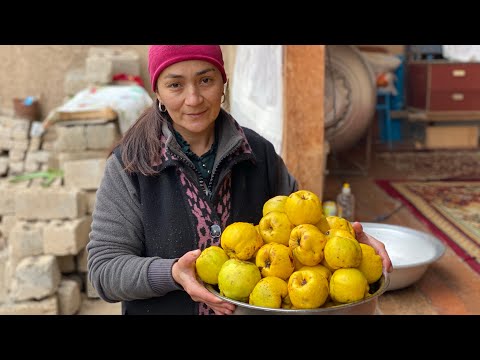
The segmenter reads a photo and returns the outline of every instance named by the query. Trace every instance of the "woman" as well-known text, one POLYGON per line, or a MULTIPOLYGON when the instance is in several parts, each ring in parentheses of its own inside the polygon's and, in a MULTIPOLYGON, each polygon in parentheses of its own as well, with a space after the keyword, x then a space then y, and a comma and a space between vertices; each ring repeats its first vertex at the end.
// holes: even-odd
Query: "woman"
MULTIPOLYGON (((235 310, 235 306, 214 296, 195 277, 195 261, 204 247, 218 245, 222 229, 232 222, 243 221, 257 224, 262 216, 262 207, 266 200, 277 195, 287 195, 298 189, 297 183, 275 151, 273 145, 254 131, 241 127, 221 106, 224 96, 224 87, 227 81, 221 49, 219 45, 157 45, 149 47, 149 70, 152 89, 156 95, 156 104, 139 118, 127 132, 108 160, 104 176, 97 195, 88 250, 89 278, 101 298, 109 302, 122 301, 123 314, 230 314, 235 310)), ((376 248, 384 251, 378 240, 376 248)))

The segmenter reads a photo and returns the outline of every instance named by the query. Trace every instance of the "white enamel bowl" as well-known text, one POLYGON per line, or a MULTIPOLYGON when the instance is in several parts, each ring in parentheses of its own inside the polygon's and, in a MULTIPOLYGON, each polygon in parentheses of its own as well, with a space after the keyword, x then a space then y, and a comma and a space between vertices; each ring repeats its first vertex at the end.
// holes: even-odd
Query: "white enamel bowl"
POLYGON ((376 223, 362 223, 364 231, 384 243, 393 265, 393 272, 389 274, 389 284, 386 291, 399 289, 407 287, 418 281, 424 274, 430 265, 439 259, 445 252, 445 245, 438 239, 432 235, 424 232, 401 226, 376 223))

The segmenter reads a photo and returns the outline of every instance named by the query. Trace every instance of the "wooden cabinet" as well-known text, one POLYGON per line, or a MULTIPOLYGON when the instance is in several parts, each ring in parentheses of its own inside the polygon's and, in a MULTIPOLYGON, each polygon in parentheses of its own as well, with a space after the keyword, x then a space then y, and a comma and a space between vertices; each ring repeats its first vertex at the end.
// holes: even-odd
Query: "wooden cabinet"
POLYGON ((438 112, 480 112, 480 63, 455 63, 444 61, 419 61, 417 62, 410 62, 407 66, 407 106, 411 109, 435 113, 438 112))

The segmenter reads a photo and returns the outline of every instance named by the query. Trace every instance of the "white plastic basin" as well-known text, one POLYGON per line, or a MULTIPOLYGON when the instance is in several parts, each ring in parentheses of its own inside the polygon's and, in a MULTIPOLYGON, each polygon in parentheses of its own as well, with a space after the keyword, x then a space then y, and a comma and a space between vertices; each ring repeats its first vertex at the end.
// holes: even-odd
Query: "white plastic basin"
POLYGON ((424 274, 430 265, 439 259, 445 252, 445 246, 439 239, 432 235, 427 233, 402 226, 377 223, 362 223, 364 231, 384 243, 393 265, 393 272, 389 274, 389 284, 386 291, 399 289, 407 287, 418 281, 424 274))

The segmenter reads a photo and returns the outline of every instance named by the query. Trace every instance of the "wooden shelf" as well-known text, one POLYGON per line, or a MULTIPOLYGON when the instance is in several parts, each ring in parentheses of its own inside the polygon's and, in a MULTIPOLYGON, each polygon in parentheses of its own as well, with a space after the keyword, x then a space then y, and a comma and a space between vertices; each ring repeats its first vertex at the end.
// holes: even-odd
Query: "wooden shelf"
POLYGON ((480 121, 480 112, 465 112, 451 111, 431 112, 421 111, 410 109, 409 108, 407 117, 409 121, 414 122, 444 122, 467 121, 480 121))

